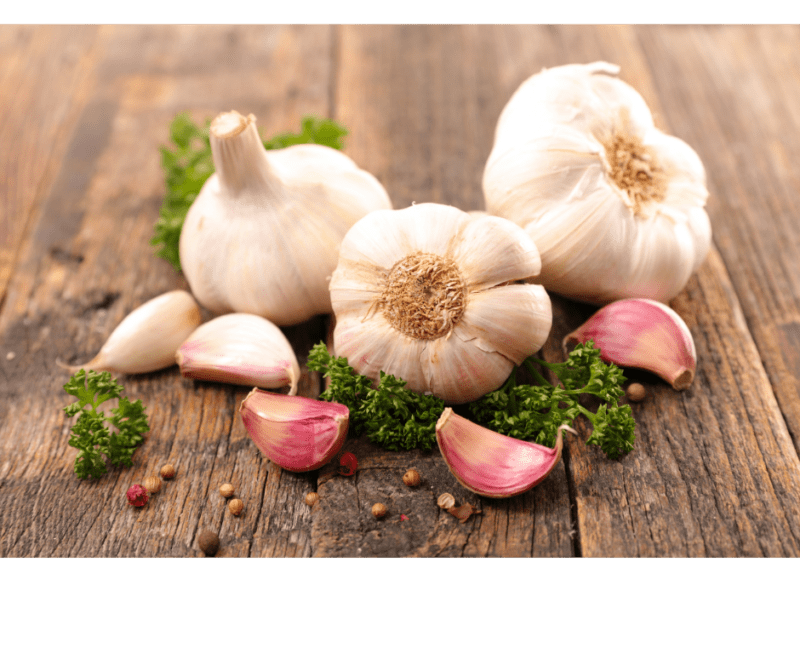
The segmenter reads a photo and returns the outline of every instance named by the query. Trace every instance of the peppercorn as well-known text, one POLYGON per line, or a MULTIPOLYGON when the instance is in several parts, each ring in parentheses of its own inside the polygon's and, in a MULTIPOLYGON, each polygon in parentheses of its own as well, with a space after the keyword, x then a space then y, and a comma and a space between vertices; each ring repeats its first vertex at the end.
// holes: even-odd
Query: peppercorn
POLYGON ((134 484, 126 492, 127 499, 130 504, 135 507, 142 507, 148 502, 148 494, 146 489, 142 485, 134 484))
POLYGON ((403 479, 404 484, 410 487, 415 487, 420 484, 421 478, 419 472, 414 468, 410 469, 404 474, 403 479))
POLYGON ((451 509, 455 504, 455 500, 452 494, 448 493, 444 493, 437 499, 437 505, 441 508, 447 510, 451 509))
POLYGON ((639 383, 633 383, 628 386, 626 391, 626 395, 631 402, 640 402, 644 400, 647 394, 645 387, 639 383))
POLYGON ((473 514, 481 514, 483 511, 475 509, 470 503, 465 503, 460 506, 448 508, 448 512, 457 518, 461 523, 465 523, 473 514))
POLYGON ((222 497, 226 498, 230 498, 234 493, 234 487, 231 483, 226 483, 220 486, 219 491, 222 497))
POLYGON ((235 516, 239 516, 243 510, 244 506, 242 500, 238 499, 233 499, 229 501, 228 506, 230 512, 235 516))
POLYGON ((386 516, 387 513, 387 509, 385 505, 381 503, 375 503, 372 507, 372 514, 376 519, 380 519, 386 516))
POLYGON ((310 492, 306 494, 304 501, 308 506, 313 507, 318 501, 320 497, 319 497, 318 493, 314 492, 310 492))
POLYGON ((339 461, 338 474, 345 476, 351 476, 356 472, 358 463, 355 455, 349 452, 345 452, 340 457, 339 461))
POLYGON ((175 474, 175 467, 171 464, 167 464, 160 469, 160 474, 163 479, 168 480, 174 478, 175 474))
POLYGON ((157 477, 153 476, 149 476, 143 482, 144 486, 150 494, 154 494, 160 491, 162 485, 161 480, 157 477))
POLYGON ((214 556, 217 552, 219 548, 219 538, 217 534, 210 530, 206 529, 200 533, 198 540, 198 544, 200 548, 206 556, 214 556))

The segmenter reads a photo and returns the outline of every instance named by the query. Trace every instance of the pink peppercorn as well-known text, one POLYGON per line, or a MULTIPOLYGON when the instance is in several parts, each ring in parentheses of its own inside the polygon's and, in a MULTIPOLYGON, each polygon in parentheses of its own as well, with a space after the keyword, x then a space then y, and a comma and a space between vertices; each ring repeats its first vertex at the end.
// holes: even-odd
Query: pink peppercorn
POLYGON ((339 461, 338 474, 345 476, 351 476, 356 472, 358 463, 355 455, 349 452, 345 452, 340 457, 339 461))
POLYGON ((126 495, 129 503, 136 507, 142 507, 148 502, 148 492, 144 487, 136 483, 129 488, 126 495))

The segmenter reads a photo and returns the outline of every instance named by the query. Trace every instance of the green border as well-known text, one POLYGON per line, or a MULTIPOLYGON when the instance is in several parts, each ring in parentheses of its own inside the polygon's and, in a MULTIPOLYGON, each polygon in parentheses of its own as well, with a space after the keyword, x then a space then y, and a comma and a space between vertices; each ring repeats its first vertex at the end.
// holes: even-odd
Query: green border
POLYGON ((390 4, 370 2, 328 2, 309 0, 300 4, 276 3, 222 5, 217 2, 168 3, 145 0, 131 4, 112 6, 84 0, 66 3, 49 0, 35 5, 15 3, 2 11, 2 22, 9 23, 254 23, 260 22, 365 23, 500 23, 504 22, 571 23, 741 23, 797 22, 800 18, 800 7, 796 3, 774 0, 756 3, 701 3, 684 0, 657 5, 629 0, 600 3, 583 0, 567 3, 521 3, 517 0, 496 0, 489 3, 435 2, 416 0, 390 4))
POLYGON ((328 667, 404 669, 416 667, 454 669, 601 666, 617 668, 780 668, 794 658, 795 611, 800 593, 796 560, 281 560, 138 560, 6 560, 0 562, 5 605, 0 616, 7 668, 39 668, 71 662, 90 668, 190 667, 235 668, 255 662, 259 668, 328 667))

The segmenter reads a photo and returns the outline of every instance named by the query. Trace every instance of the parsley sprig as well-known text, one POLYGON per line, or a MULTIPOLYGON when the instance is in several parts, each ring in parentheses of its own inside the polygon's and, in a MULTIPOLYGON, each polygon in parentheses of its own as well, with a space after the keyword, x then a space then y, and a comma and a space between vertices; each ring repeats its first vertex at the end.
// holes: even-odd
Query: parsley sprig
POLYGON ((113 466, 133 466, 132 455, 150 427, 141 400, 132 403, 125 395, 123 387, 114 380, 109 372, 86 371, 82 368, 70 378, 63 388, 69 394, 79 399, 63 409, 68 417, 81 413, 71 431, 69 445, 79 450, 73 469, 79 479, 99 478, 108 470, 102 455, 105 455, 113 466), (119 399, 118 405, 108 417, 97 407, 112 399, 119 399), (116 431, 110 431, 107 423, 114 427, 116 431))
MULTIPOLYGON (((564 363, 550 363, 531 357, 522 364, 540 384, 534 385, 516 385, 516 369, 501 388, 468 405, 468 410, 478 423, 502 434, 548 446, 555 446, 558 427, 562 424, 571 425, 578 416, 585 415, 594 424, 589 443, 596 445, 610 458, 617 458, 633 450, 635 424, 630 406, 617 404, 624 393, 622 386, 625 380, 622 370, 613 364, 603 362, 592 341, 574 348, 564 363), (592 394, 602 402, 594 414, 579 402, 582 394, 592 394), (535 367, 535 362, 547 368, 559 378, 561 386, 552 385, 535 367)), ((418 394, 406 388, 406 382, 384 372, 380 373, 378 387, 373 389, 370 379, 355 372, 344 357, 332 357, 322 342, 310 351, 307 366, 330 379, 329 387, 319 396, 324 400, 339 402, 349 407, 352 435, 365 433, 370 440, 389 449, 431 449, 436 442, 435 425, 444 408, 444 402, 434 396, 418 394)))
MULTIPOLYGON (((214 171, 209 135, 210 119, 201 127, 195 124, 187 112, 175 116, 170 126, 170 135, 173 147, 161 146, 162 165, 165 175, 166 194, 160 211, 160 215, 154 226, 155 234, 150 243, 154 246, 160 245, 155 254, 171 263, 176 270, 181 271, 179 255, 179 238, 187 212, 206 181, 214 171)), ((265 149, 277 149, 299 144, 315 143, 338 149, 343 149, 343 138, 348 132, 343 126, 329 119, 320 119, 313 116, 303 116, 300 133, 281 133, 264 142, 265 149)))
POLYGON ((590 340, 574 349, 564 363, 551 363, 531 357, 522 364, 540 385, 516 385, 516 369, 504 386, 469 405, 470 410, 477 422, 505 435, 550 446, 555 443, 558 426, 563 423, 570 424, 582 414, 592 422, 593 431, 587 443, 596 445, 610 458, 617 458, 633 450, 635 423, 630 405, 619 405, 619 399, 625 394, 622 385, 626 379, 618 366, 601 361, 600 352, 590 340), (594 414, 580 403, 579 397, 584 394, 594 395, 602 402, 594 414), (559 379, 561 386, 553 386, 536 368, 535 362, 552 371, 559 379))
POLYGON ((371 379, 355 372, 344 357, 333 357, 322 342, 312 347, 307 364, 308 368, 319 372, 330 379, 329 387, 319 395, 321 399, 345 404, 350 410, 350 424, 353 435, 366 434, 369 440, 390 450, 419 448, 429 450, 436 444, 435 425, 444 408, 444 402, 434 396, 418 394, 406 388, 406 382, 380 371, 378 387, 373 389, 371 379))

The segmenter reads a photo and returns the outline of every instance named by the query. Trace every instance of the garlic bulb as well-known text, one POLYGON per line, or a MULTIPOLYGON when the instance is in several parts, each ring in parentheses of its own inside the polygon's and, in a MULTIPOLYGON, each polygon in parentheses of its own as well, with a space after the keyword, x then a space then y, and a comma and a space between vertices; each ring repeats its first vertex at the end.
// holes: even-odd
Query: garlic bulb
POLYGON ((222 113, 211 123, 210 140, 216 171, 204 185, 190 209, 183 226, 179 246, 181 265, 194 294, 201 304, 216 313, 237 312, 257 314, 280 326, 300 323, 314 315, 331 312, 328 282, 337 261, 339 244, 346 231, 364 215, 376 209, 391 209, 391 202, 380 183, 341 152, 321 145, 298 145, 278 150, 265 151, 252 115, 246 118, 236 112, 222 113))
POLYGON ((619 66, 599 62, 586 65, 569 65, 545 70, 522 83, 505 107, 497 124, 495 143, 484 170, 483 187, 488 212, 515 221, 529 233, 541 253, 543 268, 539 280, 548 290, 590 303, 601 304, 625 297, 651 298, 665 303, 675 296, 703 261, 710 247, 711 227, 704 207, 708 196, 704 168, 696 153, 685 143, 656 129, 650 112, 642 97, 629 85, 611 76, 618 74, 619 66))
POLYGON ((346 235, 341 246, 339 262, 330 282, 331 299, 336 319, 334 346, 337 356, 344 356, 357 372, 376 380, 380 371, 402 378, 413 392, 432 393, 451 404, 472 401, 497 388, 525 358, 539 350, 550 332, 552 317, 550 298, 541 286, 519 282, 533 277, 540 271, 540 258, 535 245, 516 224, 494 216, 472 216, 448 205, 418 204, 402 210, 373 212, 362 219, 346 235))
POLYGON ((112 333, 97 355, 85 365, 67 367, 74 372, 81 368, 130 374, 151 372, 174 365, 176 353, 181 344, 201 323, 201 315, 198 305, 190 294, 182 290, 176 290, 158 296, 145 303, 126 316, 112 333))
POLYGON ((279 328, 267 320, 256 315, 235 313, 218 317, 198 327, 179 348, 176 356, 182 375, 187 378, 269 388, 278 388, 291 384, 289 395, 296 394, 300 371, 298 362, 291 345, 279 328))

